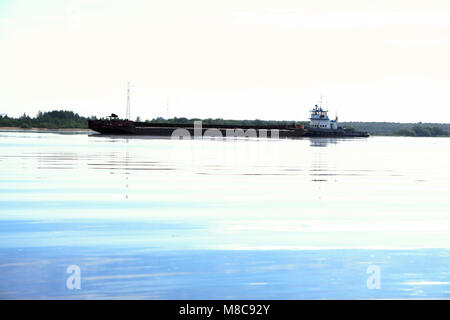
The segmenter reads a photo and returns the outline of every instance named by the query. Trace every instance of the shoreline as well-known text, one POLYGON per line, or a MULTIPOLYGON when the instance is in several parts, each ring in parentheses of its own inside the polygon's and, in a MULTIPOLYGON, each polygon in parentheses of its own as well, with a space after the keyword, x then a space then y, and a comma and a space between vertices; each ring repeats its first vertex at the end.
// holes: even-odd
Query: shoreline
POLYGON ((0 127, 0 130, 5 131, 18 131, 16 130, 25 131, 61 131, 74 132, 72 131, 94 132, 94 131, 88 128, 87 129, 83 128, 54 128, 56 129, 50 128, 30 128, 12 127, 0 127))

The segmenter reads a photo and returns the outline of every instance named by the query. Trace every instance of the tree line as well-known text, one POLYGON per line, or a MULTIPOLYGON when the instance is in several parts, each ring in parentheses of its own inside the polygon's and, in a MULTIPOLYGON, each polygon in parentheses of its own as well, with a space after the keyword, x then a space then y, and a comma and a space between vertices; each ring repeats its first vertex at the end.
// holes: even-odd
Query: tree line
POLYGON ((7 115, 0 115, 0 127, 9 127, 32 128, 46 128, 50 129, 71 128, 80 128, 84 129, 88 128, 88 119, 95 119, 95 117, 91 117, 87 118, 79 115, 71 111, 61 110, 55 110, 48 112, 43 112, 39 111, 36 117, 31 117, 25 113, 21 116, 17 118, 10 117, 7 115))
POLYGON ((419 137, 436 136, 450 136, 450 124, 444 123, 406 123, 384 122, 342 122, 341 125, 344 125, 349 128, 353 128, 360 131, 368 131, 371 135, 406 136, 415 136, 419 137))
MULTIPOLYGON (((177 124, 175 123, 184 124, 192 124, 196 121, 202 121, 203 124, 218 125, 243 126, 292 126, 296 124, 302 124, 306 125, 308 123, 304 121, 282 120, 262 120, 258 119, 252 120, 237 120, 218 118, 208 118, 204 119, 196 118, 174 117, 174 118, 167 119, 160 117, 158 117, 151 120, 145 120, 146 123, 160 123, 177 124)), ((136 121, 140 120, 139 116, 136 121)))

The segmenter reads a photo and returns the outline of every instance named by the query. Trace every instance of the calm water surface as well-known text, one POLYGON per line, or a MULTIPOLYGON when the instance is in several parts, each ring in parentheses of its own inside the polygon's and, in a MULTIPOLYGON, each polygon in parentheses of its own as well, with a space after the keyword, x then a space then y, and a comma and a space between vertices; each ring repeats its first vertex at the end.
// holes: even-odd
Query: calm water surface
POLYGON ((446 298, 450 296, 450 168, 450 139, 382 137, 351 139, 246 140, 211 141, 207 140, 175 141, 164 139, 108 137, 84 133, 60 133, 17 131, 2 131, 0 135, 0 298, 5 299, 277 299, 446 298), (81 288, 71 290, 67 285, 67 268, 72 265, 80 267, 81 288), (367 280, 374 275, 366 272, 371 265, 378 268, 379 288, 368 287, 367 280))

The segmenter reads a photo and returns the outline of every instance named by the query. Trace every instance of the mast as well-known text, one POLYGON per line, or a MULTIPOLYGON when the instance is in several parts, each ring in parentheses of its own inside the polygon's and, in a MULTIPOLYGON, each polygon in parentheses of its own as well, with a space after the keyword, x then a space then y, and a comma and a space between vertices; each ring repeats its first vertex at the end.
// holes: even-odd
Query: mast
POLYGON ((130 112, 130 82, 128 82, 127 91, 127 98, 126 115, 126 119, 129 120, 130 120, 131 117, 130 112))
POLYGON ((169 97, 167 97, 166 103, 166 107, 167 119, 169 119, 169 97))

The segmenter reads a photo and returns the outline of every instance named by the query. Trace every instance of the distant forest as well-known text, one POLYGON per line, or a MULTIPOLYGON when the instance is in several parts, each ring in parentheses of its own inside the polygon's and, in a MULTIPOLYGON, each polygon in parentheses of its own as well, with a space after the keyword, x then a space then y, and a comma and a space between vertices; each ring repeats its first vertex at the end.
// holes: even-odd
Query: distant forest
MULTIPOLYGON (((426 137, 445 136, 450 136, 450 124, 436 123, 406 123, 384 122, 340 122, 341 125, 351 129, 352 128, 359 131, 367 131, 372 135, 426 137)), ((98 119, 95 117, 83 117, 71 111, 55 110, 48 112, 39 112, 36 117, 31 117, 25 114, 17 118, 8 117, 7 115, 0 115, 0 127, 40 128, 56 129, 67 128, 77 128, 84 129, 88 128, 88 119, 98 119)), ((205 119, 193 118, 176 117, 169 119, 159 117, 151 120, 145 120, 145 122, 152 123, 178 123, 185 124, 200 120, 206 124, 215 124, 239 126, 240 125, 277 125, 279 126, 296 124, 303 124, 307 127, 308 121, 290 121, 286 120, 282 121, 272 120, 231 120, 219 118, 215 119, 209 118, 205 119)), ((135 121, 142 121, 139 116, 135 121)))
POLYGON ((24 113, 23 115, 18 118, 12 118, 5 115, 0 115, 0 127, 9 127, 32 128, 41 128, 56 129, 75 128, 88 129, 88 119, 95 119, 95 117, 88 118, 80 116, 72 111, 55 110, 48 112, 43 112, 39 111, 36 117, 32 118, 24 113))
POLYGON ((450 136, 450 124, 442 123, 406 123, 384 122, 342 122, 341 125, 344 125, 349 128, 354 128, 355 130, 366 131, 373 135, 378 135, 411 136, 423 137, 436 136, 450 136))

